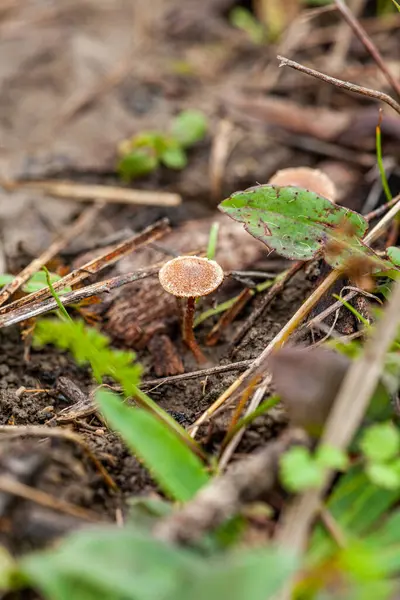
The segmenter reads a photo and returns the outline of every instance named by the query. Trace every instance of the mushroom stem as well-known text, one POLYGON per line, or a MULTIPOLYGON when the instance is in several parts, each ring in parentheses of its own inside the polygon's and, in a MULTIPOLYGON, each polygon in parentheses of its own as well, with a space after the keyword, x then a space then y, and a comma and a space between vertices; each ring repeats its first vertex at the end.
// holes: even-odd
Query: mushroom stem
POLYGON ((189 297, 187 300, 187 304, 186 309, 184 314, 183 325, 183 339, 186 344, 189 348, 193 354, 195 358, 198 363, 203 363, 207 361, 206 357, 202 352, 196 341, 193 331, 194 316, 195 310, 195 297, 189 297))

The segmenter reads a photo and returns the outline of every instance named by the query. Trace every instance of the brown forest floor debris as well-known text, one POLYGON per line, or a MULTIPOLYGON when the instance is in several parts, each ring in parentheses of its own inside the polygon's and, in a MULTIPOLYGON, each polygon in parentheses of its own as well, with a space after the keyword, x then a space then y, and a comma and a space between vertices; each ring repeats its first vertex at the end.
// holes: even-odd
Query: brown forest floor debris
MULTIPOLYGON (((96 414, 90 401, 94 383, 87 369, 77 367, 68 356, 51 348, 32 350, 29 362, 16 322, 56 307, 46 291, 23 297, 18 290, 35 269, 51 260, 65 277, 57 288, 73 283, 75 289, 63 297, 70 302, 109 291, 86 309, 119 348, 134 348, 145 369, 144 388, 185 427, 210 417, 210 408, 249 375, 236 373, 248 368, 266 347, 285 333, 285 325, 318 283, 318 275, 306 269, 261 296, 245 292, 246 282, 229 276, 216 294, 196 305, 197 314, 243 293, 249 301, 241 313, 222 318, 215 346, 206 346, 207 337, 218 321, 218 314, 204 321, 195 331, 211 366, 200 371, 181 341, 175 301, 162 291, 155 276, 160 264, 181 253, 205 253, 212 222, 220 223, 216 258, 226 272, 241 271, 282 273, 292 266, 275 255, 268 256, 263 245, 215 210, 216 204, 230 193, 268 180, 277 169, 303 165, 325 169, 339 190, 339 202, 361 212, 370 189, 380 178, 375 169, 375 130, 378 120, 378 106, 374 99, 346 93, 291 69, 278 69, 277 53, 310 67, 351 81, 359 88, 380 88, 385 102, 391 87, 358 38, 347 33, 339 14, 330 7, 300 11, 278 44, 257 45, 228 22, 234 0, 128 2, 121 0, 102 2, 69 0, 51 4, 43 0, 21 2, 10 0, 0 7, 0 181, 16 182, 14 189, 0 188, 0 265, 20 277, 0 294, 1 303, 17 292, 14 303, 2 305, 0 324, 15 324, 0 333, 0 507, 18 497, 10 514, 11 530, 1 536, 18 553, 26 544, 35 547, 80 524, 79 516, 52 511, 26 500, 29 487, 42 503, 56 496, 64 507, 74 507, 114 521, 130 496, 155 491, 149 475, 96 414), (118 143, 131 135, 150 130, 167 131, 172 118, 185 107, 204 111, 209 123, 207 137, 188 152, 188 166, 180 172, 161 168, 127 186, 115 176, 118 143), (11 458, 15 453, 27 467, 27 476, 13 491, 5 486, 15 471, 11 458), (51 435, 54 423, 72 426, 91 454, 74 441, 51 435), (82 209, 81 198, 97 200, 108 193, 105 204, 82 209), (61 385, 65 378, 73 383, 75 396, 61 385), (49 197, 45 192, 66 195, 66 199, 49 197), (335 44, 339 28, 345 41, 335 44), (232 343, 236 344, 233 364, 230 354, 232 343), (109 472, 117 489, 106 480, 109 472), (87 277, 88 286, 77 287, 87 277), (245 330, 243 343, 236 345, 245 330)), ((367 2, 360 6, 360 23, 382 55, 388 70, 399 79, 400 14, 376 17, 367 2)), ((262 445, 282 428, 282 420, 268 416, 258 418, 243 435, 239 451, 244 454, 262 445)), ((399 160, 400 125, 394 111, 386 106, 382 124, 383 156, 394 164, 399 160)), ((231 417, 230 408, 219 413, 212 430, 200 432, 212 448, 219 445, 231 417)), ((343 305, 338 303, 310 319, 314 324, 343 305)), ((236 444, 226 447, 222 463, 228 461, 236 444)), ((378 195, 369 210, 378 209, 378 195)), ((399 110, 398 102, 389 101, 391 108, 399 110)), ((384 226, 395 214, 391 210, 384 226)))

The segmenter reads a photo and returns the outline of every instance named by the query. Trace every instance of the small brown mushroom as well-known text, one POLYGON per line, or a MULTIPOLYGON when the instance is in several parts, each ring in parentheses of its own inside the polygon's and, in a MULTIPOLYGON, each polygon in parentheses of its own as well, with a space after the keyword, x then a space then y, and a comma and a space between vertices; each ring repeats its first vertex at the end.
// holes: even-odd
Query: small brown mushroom
POLYGON ((195 339, 193 331, 193 326, 195 307, 195 299, 209 294, 216 290, 222 282, 224 277, 223 270, 217 262, 205 258, 193 256, 182 256, 171 260, 162 267, 159 273, 159 279, 162 286, 166 291, 178 298, 187 298, 187 303, 183 318, 182 334, 185 342, 192 352, 198 362, 205 362, 206 358, 200 349, 195 339))
POLYGON ((307 167, 298 167, 296 168, 288 168, 277 171, 270 179, 268 183, 272 185, 283 186, 296 186, 316 193, 334 202, 337 194, 335 185, 329 177, 320 170, 307 167))

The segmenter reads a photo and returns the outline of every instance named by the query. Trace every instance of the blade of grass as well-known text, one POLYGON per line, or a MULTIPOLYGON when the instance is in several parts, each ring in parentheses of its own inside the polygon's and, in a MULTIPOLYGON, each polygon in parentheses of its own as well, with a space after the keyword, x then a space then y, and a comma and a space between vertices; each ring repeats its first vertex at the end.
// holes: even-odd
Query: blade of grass
POLYGON ((210 229, 208 244, 207 249, 207 253, 206 255, 208 259, 212 260, 215 258, 218 240, 219 229, 220 225, 218 222, 213 222, 210 229))
POLYGON ((142 409, 131 407, 125 404, 113 393, 102 388, 97 391, 96 398, 102 413, 110 424, 123 438, 132 451, 141 458, 164 491, 175 499, 184 502, 188 500, 204 485, 208 482, 209 477, 202 462, 188 447, 178 435, 151 413, 142 409))
POLYGON ((385 169, 383 163, 382 155, 381 132, 382 110, 381 108, 379 111, 379 121, 376 127, 376 151, 378 167, 380 174, 382 186, 388 201, 392 201, 393 197, 391 193, 386 175, 385 169))
POLYGON ((62 316, 68 321, 72 322, 72 320, 66 309, 62 303, 52 284, 49 271, 48 270, 44 265, 42 268, 43 272, 44 271, 46 278, 47 283, 51 294, 56 302, 62 316))
POLYGON ((364 326, 370 328, 370 324, 368 320, 361 315, 351 304, 336 294, 331 295, 337 300, 343 304, 364 326))
POLYGON ((225 444, 226 446, 236 434, 240 430, 249 426, 256 419, 266 413, 274 407, 280 403, 280 396, 272 396, 266 400, 259 405, 253 412, 245 416, 239 420, 226 437, 225 444))

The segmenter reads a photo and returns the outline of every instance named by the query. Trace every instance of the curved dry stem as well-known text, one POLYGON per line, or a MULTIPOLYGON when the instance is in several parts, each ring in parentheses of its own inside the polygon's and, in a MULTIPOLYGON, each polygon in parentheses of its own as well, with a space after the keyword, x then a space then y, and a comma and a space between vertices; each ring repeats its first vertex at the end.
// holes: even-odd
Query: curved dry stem
POLYGON ((390 96, 388 94, 369 88, 364 87, 353 83, 335 78, 310 68, 285 57, 278 55, 277 57, 280 62, 279 67, 287 66, 294 69, 312 76, 325 82, 336 86, 337 87, 378 100, 387 104, 392 108, 400 115, 400 104, 390 96))

